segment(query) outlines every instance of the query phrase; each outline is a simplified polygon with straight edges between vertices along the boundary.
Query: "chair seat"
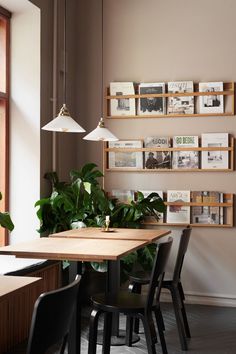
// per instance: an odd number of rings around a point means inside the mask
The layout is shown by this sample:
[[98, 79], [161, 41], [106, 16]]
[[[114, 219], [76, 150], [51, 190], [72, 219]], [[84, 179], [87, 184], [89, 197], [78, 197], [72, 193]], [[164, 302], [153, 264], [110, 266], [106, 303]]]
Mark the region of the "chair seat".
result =
[[[151, 273], [146, 271], [140, 270], [139, 271], [129, 274], [129, 278], [131, 282], [133, 282], [144, 285], [149, 284], [151, 276]], [[168, 287], [173, 284], [173, 280], [168, 280], [164, 279], [162, 282], [162, 287]]]
[[151, 275], [151, 273], [146, 271], [140, 270], [135, 272], [134, 272], [130, 274], [129, 275], [130, 280], [135, 282], [138, 283], [145, 285], [145, 284], [149, 284]]
[[[147, 297], [143, 295], [132, 293], [125, 291], [119, 291], [116, 295], [110, 294], [97, 294], [92, 297], [92, 300], [95, 308], [108, 312], [121, 312], [126, 314], [130, 314], [144, 311], [146, 301]], [[154, 304], [153, 303], [152, 310], [158, 305]]]

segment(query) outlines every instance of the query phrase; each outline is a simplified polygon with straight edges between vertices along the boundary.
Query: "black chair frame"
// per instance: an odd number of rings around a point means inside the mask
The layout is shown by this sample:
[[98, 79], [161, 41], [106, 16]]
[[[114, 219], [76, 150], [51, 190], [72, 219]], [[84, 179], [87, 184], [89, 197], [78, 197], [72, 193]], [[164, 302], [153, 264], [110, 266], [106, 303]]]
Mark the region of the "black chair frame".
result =
[[138, 318], [142, 320], [144, 327], [145, 335], [147, 344], [148, 354], [156, 354], [155, 344], [157, 343], [157, 337], [155, 327], [152, 316], [152, 312], [155, 312], [158, 331], [163, 354], [168, 354], [165, 341], [163, 324], [159, 302], [159, 298], [161, 289], [161, 285], [164, 275], [165, 267], [170, 251], [173, 239], [171, 238], [166, 242], [160, 243], [156, 254], [151, 275], [151, 279], [149, 285], [148, 294], [146, 295], [135, 294], [125, 290], [119, 291], [116, 295], [112, 294], [97, 294], [92, 297], [93, 304], [93, 308], [90, 319], [89, 342], [88, 354], [96, 354], [98, 320], [101, 314], [104, 314], [103, 354], [110, 354], [111, 337], [112, 317], [112, 313], [124, 313], [127, 317], [127, 330], [126, 343], [128, 346], [132, 346], [132, 335], [133, 319]]
[[[177, 327], [182, 350], [188, 350], [188, 344], [186, 338], [191, 338], [191, 336], [185, 307], [184, 303], [185, 297], [183, 287], [181, 281], [181, 273], [183, 265], [184, 259], [188, 246], [192, 229], [188, 227], [183, 230], [180, 239], [174, 270], [172, 279], [162, 281], [162, 288], [166, 288], [170, 291], [172, 298], [173, 307], [174, 309]], [[142, 271], [140, 271], [130, 275], [130, 282], [129, 289], [131, 292], [141, 294], [142, 289], [142, 285], [149, 284], [150, 280], [150, 273]], [[136, 320], [134, 326], [134, 332], [139, 334], [139, 322], [140, 321]]]

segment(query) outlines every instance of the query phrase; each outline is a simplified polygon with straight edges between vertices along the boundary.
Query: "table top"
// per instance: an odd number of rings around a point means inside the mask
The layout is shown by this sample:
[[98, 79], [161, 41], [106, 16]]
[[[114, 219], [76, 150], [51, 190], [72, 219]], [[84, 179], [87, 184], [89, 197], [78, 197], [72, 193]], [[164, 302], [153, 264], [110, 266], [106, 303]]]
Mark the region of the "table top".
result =
[[18, 290], [31, 285], [32, 284], [41, 280], [41, 278], [33, 277], [10, 276], [9, 276], [0, 276], [0, 300], [2, 300], [5, 296]]
[[169, 230], [138, 229], [118, 228], [112, 228], [107, 233], [100, 228], [90, 227], [87, 228], [83, 228], [70, 230], [49, 235], [49, 237], [68, 238], [81, 238], [92, 239], [97, 238], [101, 239], [124, 240], [129, 240], [144, 241], [153, 242], [164, 236], [166, 236], [172, 232]]
[[77, 238], [70, 238], [45, 237], [34, 240], [2, 247], [0, 247], [0, 254], [10, 254], [22, 258], [38, 258], [56, 260], [83, 261], [95, 261], [99, 262], [107, 260], [117, 260], [133, 251], [143, 247], [149, 242], [147, 241], [108, 239]]

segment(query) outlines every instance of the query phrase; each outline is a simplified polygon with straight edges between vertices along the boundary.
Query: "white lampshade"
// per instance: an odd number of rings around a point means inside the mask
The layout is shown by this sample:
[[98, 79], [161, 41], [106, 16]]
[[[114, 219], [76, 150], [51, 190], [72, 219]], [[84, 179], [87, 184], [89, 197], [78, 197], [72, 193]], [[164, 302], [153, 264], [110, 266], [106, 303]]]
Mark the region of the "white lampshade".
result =
[[69, 112], [66, 106], [66, 104], [63, 104], [63, 106], [60, 111], [57, 117], [55, 118], [43, 127], [42, 128], [43, 130], [59, 132], [72, 132], [76, 133], [85, 132], [85, 130], [72, 118], [71, 117]]
[[97, 127], [91, 132], [84, 137], [83, 138], [83, 139], [93, 141], [115, 141], [119, 140], [116, 136], [109, 131], [105, 126], [103, 118], [101, 118], [99, 123]]

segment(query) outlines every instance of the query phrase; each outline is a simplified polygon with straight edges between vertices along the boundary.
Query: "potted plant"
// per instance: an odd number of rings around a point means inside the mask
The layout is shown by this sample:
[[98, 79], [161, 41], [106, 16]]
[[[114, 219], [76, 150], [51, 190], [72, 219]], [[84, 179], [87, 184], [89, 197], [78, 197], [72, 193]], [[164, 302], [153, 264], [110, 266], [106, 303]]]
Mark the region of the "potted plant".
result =
[[[154, 216], [157, 220], [160, 212], [164, 212], [165, 208], [163, 201], [157, 193], [152, 193], [146, 197], [140, 192], [137, 192], [137, 199], [129, 204], [121, 203], [116, 199], [111, 197], [100, 187], [98, 179], [104, 175], [99, 171], [94, 163], [88, 163], [79, 170], [70, 172], [70, 182], [61, 182], [55, 172], [49, 173], [45, 176], [50, 182], [52, 186], [52, 192], [49, 197], [38, 200], [35, 204], [38, 208], [37, 215], [40, 221], [40, 228], [38, 231], [43, 235], [71, 229], [82, 222], [84, 226], [98, 226], [103, 227], [106, 215], [110, 216], [110, 227], [119, 227], [140, 228], [146, 216]], [[156, 246], [154, 245], [149, 245], [127, 256], [122, 259], [122, 268], [123, 280], [125, 275], [135, 263], [139, 263], [143, 269], [147, 269], [151, 268]], [[92, 263], [93, 267], [97, 270], [106, 269], [98, 263]]]

